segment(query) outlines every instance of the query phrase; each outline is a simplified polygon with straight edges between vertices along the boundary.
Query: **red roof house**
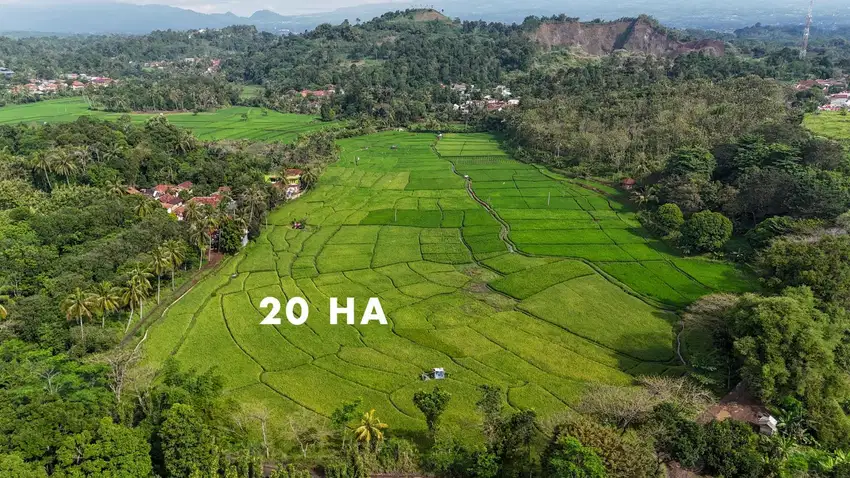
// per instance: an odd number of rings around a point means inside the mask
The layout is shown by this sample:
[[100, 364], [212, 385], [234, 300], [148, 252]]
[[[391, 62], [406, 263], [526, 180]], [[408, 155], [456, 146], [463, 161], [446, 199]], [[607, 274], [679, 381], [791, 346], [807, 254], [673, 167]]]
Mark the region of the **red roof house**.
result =
[[207, 205], [214, 207], [218, 205], [221, 200], [221, 196], [208, 196], [204, 197], [196, 197], [192, 198], [189, 202], [194, 202]]
[[193, 183], [189, 181], [185, 181], [177, 185], [177, 189], [184, 190], [191, 190], [193, 186]]
[[166, 204], [173, 205], [182, 204], [182, 200], [178, 197], [167, 193], [159, 196], [158, 199], [161, 203]]
[[636, 185], [636, 181], [632, 178], [625, 178], [620, 182], [622, 188], [629, 190], [627, 189], [631, 189]]

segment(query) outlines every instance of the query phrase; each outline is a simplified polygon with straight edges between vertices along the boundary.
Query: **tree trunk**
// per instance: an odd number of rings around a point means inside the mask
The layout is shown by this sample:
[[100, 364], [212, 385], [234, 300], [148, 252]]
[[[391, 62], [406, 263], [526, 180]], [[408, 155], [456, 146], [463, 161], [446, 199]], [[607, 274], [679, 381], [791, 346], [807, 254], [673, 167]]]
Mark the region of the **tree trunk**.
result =
[[125, 334], [129, 329], [129, 327], [131, 323], [134, 312], [134, 308], [132, 304], [132, 302], [130, 308], [130, 313], [128, 319], [127, 325], [125, 328]]
[[199, 262], [199, 271], [201, 270], [203, 263], [203, 251], [204, 250], [200, 249]]
[[157, 304], [160, 304], [160, 300], [161, 280], [161, 276], [158, 275], [157, 278]]
[[172, 266], [171, 271], [171, 287], [172, 293], [174, 290], [174, 266]]
[[52, 185], [50, 181], [48, 173], [46, 169], [44, 169], [44, 174], [49, 188], [52, 192]]
[[102, 319], [102, 328], [105, 328], [105, 313], [101, 315]]
[[79, 317], [80, 326], [81, 330], [81, 341], [83, 345], [85, 352], [85, 341], [84, 332], [83, 319], [81, 314]]

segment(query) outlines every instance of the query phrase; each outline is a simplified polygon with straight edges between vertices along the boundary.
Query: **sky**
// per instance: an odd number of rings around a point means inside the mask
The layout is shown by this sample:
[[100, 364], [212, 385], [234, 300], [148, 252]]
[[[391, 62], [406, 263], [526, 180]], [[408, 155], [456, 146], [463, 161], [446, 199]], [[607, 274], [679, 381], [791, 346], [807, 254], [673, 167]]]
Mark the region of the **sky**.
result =
[[64, 4], [83, 3], [112, 3], [118, 1], [124, 3], [147, 4], [163, 4], [205, 13], [224, 13], [229, 11], [239, 15], [248, 16], [256, 11], [266, 9], [282, 14], [304, 14], [330, 11], [343, 7], [361, 5], [371, 3], [417, 3], [411, 0], [407, 1], [391, 0], [292, 0], [0, 0], [0, 5], [7, 4], [24, 4], [28, 5], [58, 3]]

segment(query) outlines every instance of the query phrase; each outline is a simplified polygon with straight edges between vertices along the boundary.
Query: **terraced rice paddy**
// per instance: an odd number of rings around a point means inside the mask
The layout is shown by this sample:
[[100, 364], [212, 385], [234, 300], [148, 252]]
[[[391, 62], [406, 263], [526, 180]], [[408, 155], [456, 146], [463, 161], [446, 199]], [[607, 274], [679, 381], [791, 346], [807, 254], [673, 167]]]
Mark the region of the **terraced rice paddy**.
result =
[[804, 120], [804, 125], [816, 134], [828, 138], [850, 144], [850, 116], [839, 112], [819, 112], [812, 114], [807, 114]]
[[[324, 127], [326, 123], [319, 122], [315, 117], [308, 115], [286, 114], [269, 111], [264, 116], [260, 108], [240, 107], [234, 107], [219, 110], [213, 113], [170, 113], [166, 115], [172, 124], [192, 130], [198, 138], [206, 140], [242, 139], [267, 142], [289, 142], [298, 135]], [[0, 108], [0, 124], [71, 122], [82, 116], [89, 116], [113, 120], [118, 119], [123, 114], [91, 111], [83, 98], [75, 97], [21, 105], [12, 105]], [[131, 119], [138, 123], [146, 121], [156, 114], [130, 114]], [[242, 117], [243, 112], [248, 114], [248, 120], [244, 121]]]
[[[343, 157], [325, 172], [317, 189], [274, 212], [259, 239], [177, 302], [151, 327], [146, 346], [148, 363], [155, 366], [172, 354], [186, 365], [204, 370], [214, 366], [224, 375], [229, 392], [243, 402], [260, 402], [283, 414], [303, 407], [326, 417], [344, 401], [360, 397], [394, 429], [414, 433], [424, 430], [424, 420], [412, 403], [413, 394], [436, 383], [420, 381], [420, 372], [443, 366], [449, 377], [438, 384], [454, 394], [444, 424], [469, 431], [479, 384], [500, 384], [508, 402], [514, 408], [534, 408], [542, 415], [565, 410], [579, 398], [587, 382], [628, 385], [636, 374], [682, 373], [673, 347], [678, 319], [669, 309], [713, 290], [734, 290], [749, 284], [727, 264], [677, 258], [652, 241], [625, 208], [595, 192], [509, 158], [488, 135], [447, 135], [433, 148], [433, 135], [391, 132], [340, 141]], [[357, 326], [328, 324], [329, 297], [354, 298], [359, 319], [369, 297], [379, 297], [390, 324]], [[265, 296], [307, 298], [311, 313], [306, 325], [260, 326], [266, 311], [257, 308]], [[297, 219], [307, 222], [307, 230], [292, 230], [290, 222]]]

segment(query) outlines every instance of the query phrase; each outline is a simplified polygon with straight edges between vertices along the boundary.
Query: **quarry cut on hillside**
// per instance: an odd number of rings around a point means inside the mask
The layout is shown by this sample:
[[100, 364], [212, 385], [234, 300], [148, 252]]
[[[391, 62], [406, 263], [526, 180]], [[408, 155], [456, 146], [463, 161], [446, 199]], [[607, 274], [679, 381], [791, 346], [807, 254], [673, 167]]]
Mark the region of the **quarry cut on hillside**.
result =
[[693, 52], [700, 52], [713, 56], [722, 56], [725, 52], [724, 42], [709, 39], [687, 42], [683, 42], [672, 38], [665, 32], [656, 27], [646, 18], [641, 18], [602, 23], [565, 22], [554, 23], [550, 22], [544, 23], [530, 33], [531, 38], [547, 48], [560, 47], [577, 47], [592, 55], [606, 55], [618, 50], [623, 50], [655, 55], [673, 57]]

